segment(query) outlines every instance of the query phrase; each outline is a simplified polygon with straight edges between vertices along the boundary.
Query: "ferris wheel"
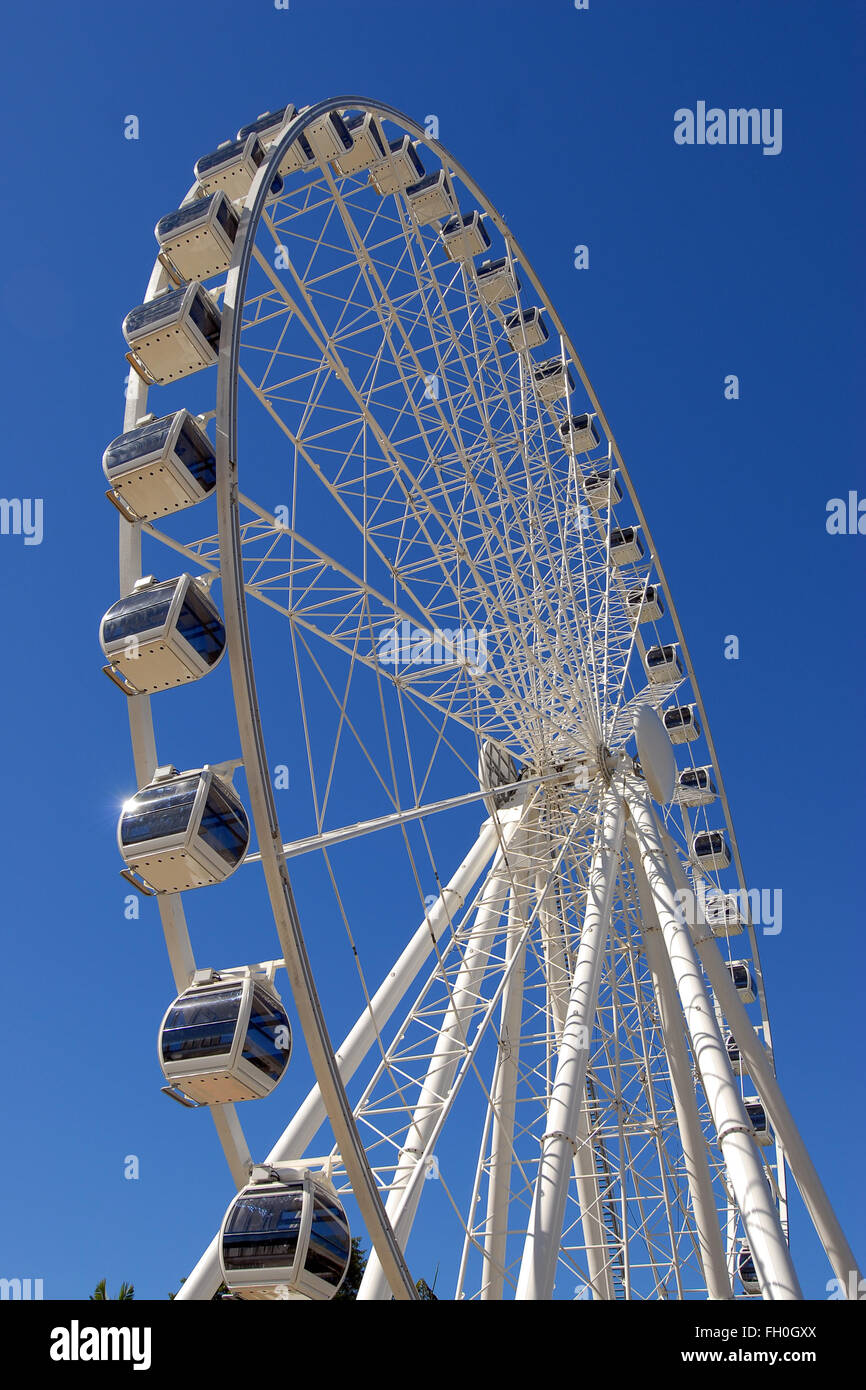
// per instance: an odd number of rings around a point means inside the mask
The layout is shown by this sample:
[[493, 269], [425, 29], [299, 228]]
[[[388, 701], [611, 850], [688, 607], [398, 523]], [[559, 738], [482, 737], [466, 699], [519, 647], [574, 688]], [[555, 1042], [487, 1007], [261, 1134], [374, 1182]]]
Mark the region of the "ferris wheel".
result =
[[[157, 256], [143, 301], [124, 320], [130, 370], [123, 430], [104, 452], [108, 494], [120, 514], [120, 593], [99, 630], [109, 676], [127, 697], [137, 786], [117, 826], [125, 878], [157, 905], [176, 989], [158, 1032], [165, 1091], [185, 1108], [208, 1105], [238, 1193], [177, 1299], [211, 1299], [222, 1282], [238, 1298], [330, 1298], [348, 1269], [353, 1203], [370, 1246], [360, 1299], [416, 1298], [412, 1229], [434, 1221], [441, 1296], [458, 1299], [795, 1299], [802, 1296], [787, 1239], [787, 1164], [843, 1287], [858, 1268], [778, 1087], [758, 940], [725, 789], [689, 653], [654, 542], [614, 437], [566, 330], [512, 233], [469, 174], [414, 121], [382, 103], [342, 97], [263, 115], [197, 163], [190, 192], [156, 224]], [[278, 936], [273, 960], [245, 961], [242, 923], [232, 961], [203, 961], [193, 950], [184, 896], [234, 876], [266, 899]], [[209, 763], [157, 754], [157, 729], [176, 688], [211, 677], [185, 708], [230, 685], [233, 717]], [[275, 1139], [268, 1154], [250, 1154], [236, 1106], [249, 1099], [271, 1108]], [[308, 1051], [316, 1084], [289, 1106], [292, 1047]], [[289, 792], [275, 789], [276, 751], [290, 748]], [[354, 989], [353, 1023], [333, 1033]]]

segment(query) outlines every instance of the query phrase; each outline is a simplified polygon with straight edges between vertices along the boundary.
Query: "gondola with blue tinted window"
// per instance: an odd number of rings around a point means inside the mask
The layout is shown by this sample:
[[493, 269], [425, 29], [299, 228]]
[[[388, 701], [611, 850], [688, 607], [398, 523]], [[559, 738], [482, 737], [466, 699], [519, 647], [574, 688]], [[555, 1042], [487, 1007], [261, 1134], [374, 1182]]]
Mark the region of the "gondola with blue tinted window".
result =
[[541, 309], [536, 305], [523, 310], [517, 310], [505, 316], [504, 325], [512, 350], [516, 352], [540, 347], [549, 337], [548, 330], [543, 318]]
[[103, 470], [110, 485], [107, 495], [129, 519], [150, 520], [193, 505], [209, 496], [216, 486], [216, 466], [214, 448], [204, 429], [188, 410], [183, 409], [163, 417], [147, 417], [133, 429], [113, 440], [103, 454]]
[[292, 1040], [288, 1015], [271, 981], [262, 975], [197, 971], [191, 986], [173, 1001], [161, 1022], [158, 1043], [158, 1056], [168, 1087], [201, 1104], [235, 1103], [268, 1095], [283, 1077], [291, 1056]]
[[463, 215], [458, 213], [448, 219], [443, 225], [441, 231], [442, 242], [447, 255], [452, 260], [458, 262], [470, 261], [477, 255], [490, 248], [491, 240], [477, 209]]
[[388, 151], [388, 145], [380, 121], [374, 114], [367, 112], [345, 117], [345, 127], [351, 138], [351, 146], [335, 160], [335, 168], [343, 176], [353, 175], [368, 171], [385, 159]]
[[711, 804], [717, 796], [717, 790], [712, 779], [712, 767], [688, 768], [679, 772], [676, 785], [676, 800], [681, 806], [699, 806]]
[[514, 298], [522, 287], [521, 283], [512, 266], [505, 257], [482, 262], [475, 270], [475, 283], [479, 296], [489, 305], [497, 304], [507, 299]]
[[248, 193], [259, 167], [266, 158], [261, 140], [252, 132], [243, 139], [222, 142], [216, 150], [200, 158], [194, 168], [195, 177], [207, 195], [222, 189], [232, 201], [245, 198]]
[[773, 1138], [765, 1108], [759, 1096], [744, 1097], [744, 1105], [748, 1118], [753, 1130], [755, 1141], [762, 1147], [767, 1147], [772, 1144]]
[[748, 1296], [757, 1296], [762, 1292], [753, 1257], [748, 1246], [744, 1246], [739, 1252], [737, 1258], [737, 1273], [744, 1291]]
[[458, 210], [451, 183], [445, 170], [440, 168], [405, 189], [405, 198], [409, 208], [419, 225], [426, 225], [451, 217]]
[[257, 136], [266, 149], [270, 148], [276, 141], [281, 131], [287, 123], [295, 118], [297, 111], [294, 105], [290, 104], [276, 111], [263, 113], [254, 121], [242, 127], [237, 133], [237, 141], [244, 142], [252, 135]]
[[304, 132], [316, 162], [320, 164], [330, 163], [349, 153], [352, 148], [352, 137], [339, 111], [333, 110], [313, 120]]
[[677, 744], [694, 741], [701, 736], [701, 728], [695, 704], [683, 706], [674, 706], [664, 711], [663, 722], [673, 744]]
[[644, 556], [644, 548], [639, 534], [640, 526], [629, 526], [620, 528], [614, 528], [610, 531], [608, 550], [611, 563], [617, 567], [637, 562]]
[[385, 157], [371, 168], [369, 174], [369, 182], [382, 197], [403, 191], [424, 177], [425, 170], [414, 144], [407, 134], [395, 140], [389, 141]]
[[583, 414], [576, 416], [568, 416], [559, 427], [559, 432], [565, 446], [572, 455], [589, 452], [599, 444], [599, 435], [592, 416], [588, 414]]
[[701, 832], [694, 836], [692, 843], [692, 850], [693, 854], [703, 868], [714, 870], [728, 868], [731, 862], [731, 853], [722, 831], [713, 831]]
[[656, 622], [664, 616], [665, 606], [659, 586], [646, 582], [628, 591], [626, 599], [626, 603], [630, 620], [634, 623]]
[[567, 364], [559, 357], [554, 357], [537, 364], [533, 369], [533, 382], [537, 396], [550, 405], [557, 400], [567, 398], [574, 389], [574, 381]]
[[118, 845], [129, 874], [139, 876], [147, 890], [154, 893], [180, 892], [225, 881], [240, 865], [248, 851], [251, 827], [243, 806], [232, 785], [209, 767], [180, 774], [175, 767], [158, 767], [152, 782], [138, 791], [124, 806], [117, 828]]
[[226, 634], [220, 613], [210, 596], [205, 581], [184, 575], [159, 583], [150, 575], [138, 581], [130, 594], [114, 603], [105, 614], [100, 625], [100, 643], [109, 664], [104, 669], [127, 695], [150, 694], [197, 680], [216, 667], [225, 652]]
[[230, 264], [239, 223], [238, 213], [224, 191], [220, 190], [204, 198], [196, 199], [162, 218], [156, 225], [155, 236], [160, 248], [160, 259], [181, 281], [202, 280], [227, 270]]
[[[608, 467], [588, 473], [582, 480], [583, 491], [590, 506], [594, 511], [600, 511], [611, 506], [615, 506], [622, 501], [623, 495], [619, 481], [615, 474]], [[596, 436], [595, 443], [599, 442]], [[595, 447], [591, 442], [590, 447]]]
[[715, 893], [706, 895], [704, 906], [704, 913], [707, 924], [711, 927], [714, 936], [724, 937], [742, 935], [743, 923], [737, 899], [735, 894]]
[[645, 668], [650, 681], [654, 683], [665, 683], [681, 680], [684, 674], [678, 653], [678, 642], [660, 645], [654, 645], [647, 649], [645, 656]]
[[347, 1272], [351, 1253], [351, 1237], [345, 1211], [330, 1182], [323, 1175], [305, 1171], [254, 1165], [250, 1183], [237, 1194], [226, 1212], [219, 1235], [220, 1261], [223, 1279], [228, 1289], [242, 1299], [302, 1298], [325, 1301], [335, 1296]]
[[744, 960], [727, 961], [727, 967], [738, 996], [742, 1003], [753, 1003], [757, 996], [757, 987], [748, 962]]
[[123, 332], [130, 349], [126, 359], [149, 384], [165, 384], [214, 365], [218, 357], [221, 322], [220, 312], [215, 301], [198, 281], [191, 281], [188, 285], [162, 294], [128, 312], [123, 324]]

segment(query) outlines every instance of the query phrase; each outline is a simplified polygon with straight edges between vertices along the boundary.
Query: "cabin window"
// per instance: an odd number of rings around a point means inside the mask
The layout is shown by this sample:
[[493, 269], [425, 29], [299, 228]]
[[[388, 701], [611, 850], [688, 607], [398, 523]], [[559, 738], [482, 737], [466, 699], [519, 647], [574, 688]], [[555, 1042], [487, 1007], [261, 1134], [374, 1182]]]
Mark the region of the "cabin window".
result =
[[225, 644], [225, 630], [221, 621], [204, 603], [191, 585], [187, 591], [177, 622], [177, 630], [210, 667], [215, 663], [223, 651]]
[[177, 1002], [170, 1012], [163, 1027], [162, 1038], [162, 1058], [166, 1063], [230, 1053], [232, 1047], [240, 1008], [241, 985], [183, 999]]
[[174, 450], [176, 455], [205, 491], [211, 490], [216, 484], [215, 456], [208, 446], [207, 453], [187, 422], [179, 433]]
[[212, 784], [208, 794], [199, 832], [201, 837], [226, 863], [235, 864], [246, 851], [248, 840], [245, 826], [237, 812], [220, 789]]
[[264, 993], [260, 988], [255, 986], [247, 1035], [243, 1050], [244, 1059], [275, 1080], [280, 1079], [288, 1058], [288, 1048], [278, 1044], [276, 1040], [277, 1028], [286, 1028], [286, 1017]]
[[223, 1238], [223, 1259], [227, 1269], [285, 1267], [293, 1264], [301, 1221], [303, 1189], [292, 1192], [249, 1194], [236, 1200], [227, 1222]]
[[108, 643], [143, 632], [162, 628], [166, 621], [175, 590], [173, 583], [166, 592], [166, 587], [159, 586], [159, 590], [145, 589], [126, 598], [113, 616], [105, 621], [103, 632], [103, 642]]
[[161, 784], [141, 790], [134, 799], [133, 807], [122, 819], [121, 839], [124, 846], [184, 833], [188, 826], [193, 804], [200, 784], [200, 777], [177, 778], [169, 784]]

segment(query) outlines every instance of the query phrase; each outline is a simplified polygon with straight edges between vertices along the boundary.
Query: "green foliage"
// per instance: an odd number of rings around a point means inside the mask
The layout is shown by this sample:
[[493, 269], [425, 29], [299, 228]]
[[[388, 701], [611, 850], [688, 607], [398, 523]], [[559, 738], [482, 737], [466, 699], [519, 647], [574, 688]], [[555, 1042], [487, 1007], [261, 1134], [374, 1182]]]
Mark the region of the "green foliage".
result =
[[[107, 1291], [107, 1286], [106, 1279], [104, 1278], [97, 1283], [93, 1294], [89, 1295], [89, 1301], [106, 1301], [111, 1299], [111, 1295]], [[134, 1300], [134, 1285], [122, 1281], [117, 1298], [118, 1301], [127, 1301]]]

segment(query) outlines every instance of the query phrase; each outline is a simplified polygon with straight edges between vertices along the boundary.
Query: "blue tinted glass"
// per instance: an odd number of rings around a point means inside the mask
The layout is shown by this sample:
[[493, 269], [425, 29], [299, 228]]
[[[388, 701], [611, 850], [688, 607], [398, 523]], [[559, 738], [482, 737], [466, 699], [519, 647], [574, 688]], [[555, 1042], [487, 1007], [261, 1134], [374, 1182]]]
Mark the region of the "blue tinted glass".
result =
[[216, 479], [215, 456], [205, 435], [202, 440], [203, 432], [194, 429], [189, 419], [181, 429], [174, 450], [178, 458], [195, 478], [204, 491], [209, 492], [214, 488]]
[[191, 645], [210, 667], [217, 661], [225, 646], [225, 629], [218, 615], [211, 612], [193, 586], [189, 586], [177, 620], [178, 633]]
[[[290, 1032], [288, 1018], [285, 1012], [256, 987], [254, 993], [251, 1014], [243, 1052], [243, 1058], [275, 1080], [279, 1079], [289, 1059], [290, 1051]], [[281, 1042], [277, 1040], [279, 1028]]]
[[200, 778], [194, 777], [178, 779], [163, 785], [144, 789], [133, 798], [129, 808], [121, 817], [121, 843], [126, 846], [182, 833], [187, 829]]
[[198, 834], [227, 863], [233, 865], [238, 864], [246, 851], [249, 835], [246, 820], [234, 809], [218, 787], [211, 785]]
[[334, 1285], [339, 1284], [345, 1268], [350, 1248], [350, 1235], [342, 1209], [317, 1196], [308, 1250], [305, 1262], [306, 1271]]
[[162, 1031], [162, 1057], [165, 1062], [173, 1062], [227, 1053], [231, 1052], [240, 1005], [242, 988], [238, 986], [214, 992], [194, 992], [178, 1001], [169, 1013]]
[[167, 585], [160, 585], [128, 596], [111, 607], [103, 622], [103, 641], [107, 644], [144, 632], [163, 628], [174, 595], [176, 580]]
[[223, 1258], [227, 1269], [284, 1267], [293, 1264], [302, 1214], [303, 1189], [298, 1187], [279, 1193], [250, 1193], [237, 1199], [229, 1215], [223, 1238]]
[[169, 415], [140, 428], [134, 429], [117, 438], [107, 448], [105, 462], [109, 472], [123, 468], [131, 462], [137, 459], [162, 452], [175, 416]]

